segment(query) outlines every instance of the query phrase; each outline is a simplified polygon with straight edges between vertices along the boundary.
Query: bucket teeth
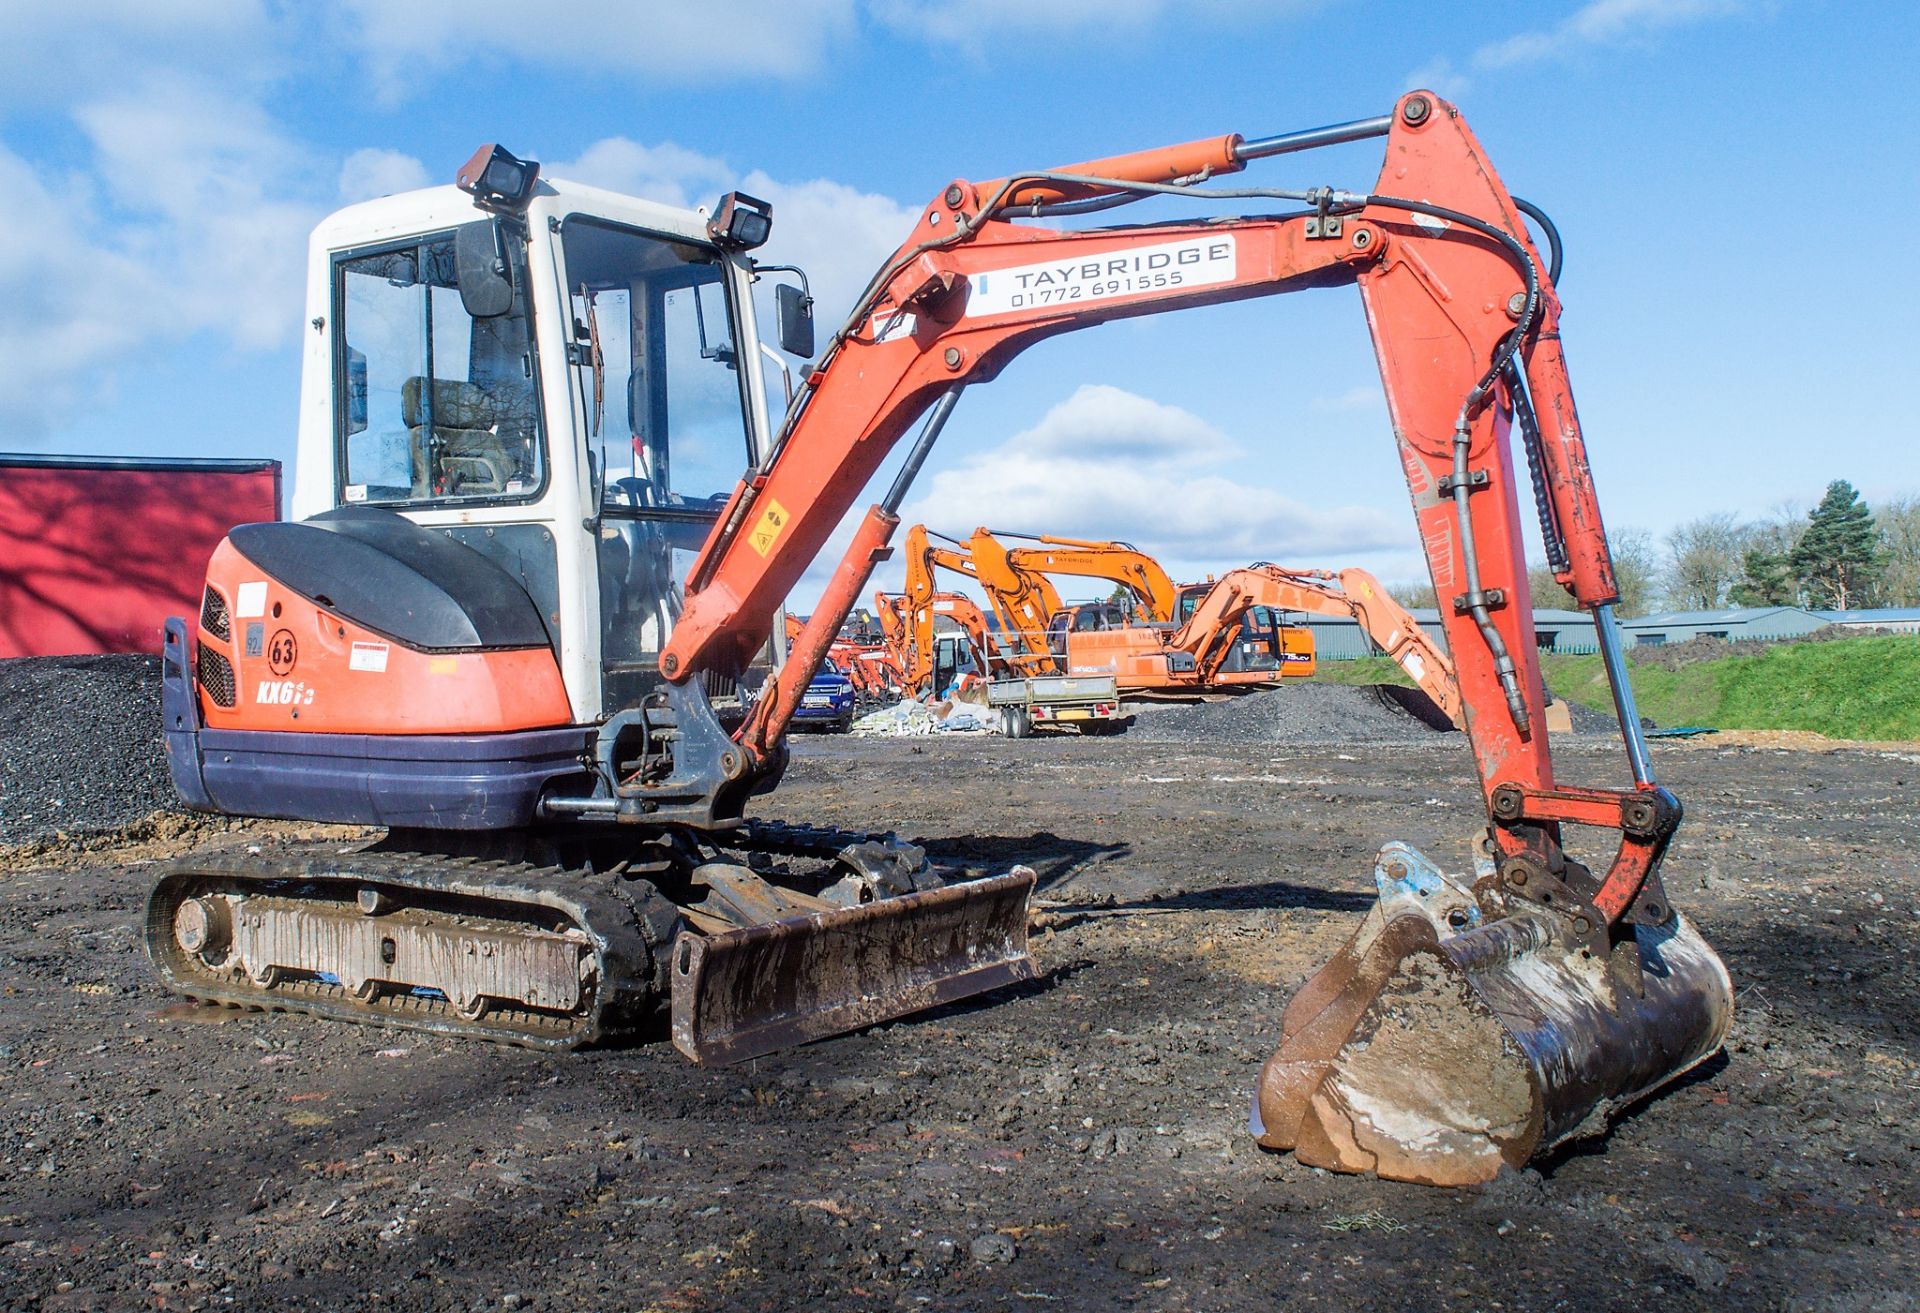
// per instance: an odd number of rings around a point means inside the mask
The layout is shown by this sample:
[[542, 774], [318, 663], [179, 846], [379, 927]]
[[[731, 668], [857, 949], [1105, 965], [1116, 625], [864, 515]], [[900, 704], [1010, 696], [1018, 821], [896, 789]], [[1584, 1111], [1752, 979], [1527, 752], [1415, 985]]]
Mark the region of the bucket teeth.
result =
[[1443, 872], [1406, 844], [1389, 844], [1375, 867], [1380, 899], [1345, 946], [1298, 991], [1282, 1017], [1282, 1045], [1262, 1071], [1253, 1116], [1253, 1133], [1268, 1148], [1291, 1150], [1308, 1165], [1436, 1185], [1476, 1184], [1580, 1134], [1601, 1130], [1614, 1109], [1665, 1084], [1718, 1051], [1732, 1020], [1731, 985], [1724, 967], [1699, 933], [1675, 913], [1663, 926], [1631, 926], [1610, 957], [1596, 957], [1543, 912], [1521, 909], [1488, 921], [1466, 883]]

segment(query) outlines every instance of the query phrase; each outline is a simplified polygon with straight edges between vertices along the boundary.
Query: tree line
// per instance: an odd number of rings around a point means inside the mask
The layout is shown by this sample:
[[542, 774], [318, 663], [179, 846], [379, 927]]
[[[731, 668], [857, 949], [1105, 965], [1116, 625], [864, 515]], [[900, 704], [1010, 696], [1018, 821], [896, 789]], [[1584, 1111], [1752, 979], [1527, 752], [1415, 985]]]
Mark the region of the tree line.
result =
[[[1614, 530], [1609, 534], [1620, 597], [1619, 614], [1629, 617], [1663, 611], [1715, 610], [1733, 607], [1790, 605], [1822, 610], [1920, 606], [1920, 496], [1906, 495], [1871, 508], [1847, 480], [1835, 480], [1811, 512], [1787, 506], [1752, 521], [1728, 513], [1703, 516], [1674, 527], [1659, 541], [1642, 529]], [[1573, 609], [1574, 601], [1543, 564], [1528, 570], [1535, 607]], [[1405, 606], [1434, 606], [1431, 587], [1409, 586], [1390, 590]]]

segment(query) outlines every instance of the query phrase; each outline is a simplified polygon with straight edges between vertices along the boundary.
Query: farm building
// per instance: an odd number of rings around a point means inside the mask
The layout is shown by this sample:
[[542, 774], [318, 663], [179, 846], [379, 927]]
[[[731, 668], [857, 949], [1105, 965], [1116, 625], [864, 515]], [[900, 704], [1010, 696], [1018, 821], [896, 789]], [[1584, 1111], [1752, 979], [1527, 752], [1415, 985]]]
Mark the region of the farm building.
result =
[[[1304, 624], [1314, 635], [1316, 658], [1322, 661], [1338, 661], [1351, 660], [1373, 655], [1376, 650], [1367, 635], [1352, 618], [1289, 612], [1283, 616], [1287, 623]], [[1421, 607], [1411, 612], [1424, 630], [1444, 648], [1445, 642], [1437, 611]]]
[[1769, 641], [1800, 636], [1820, 629], [1829, 622], [1821, 615], [1801, 608], [1780, 606], [1709, 611], [1673, 612], [1622, 620], [1620, 625], [1630, 645], [1653, 645], [1680, 643], [1700, 636], [1728, 641]]
[[[1303, 623], [1314, 633], [1317, 659], [1322, 660], [1351, 660], [1375, 654], [1376, 648], [1352, 618], [1288, 613], [1287, 620], [1293, 623]], [[1534, 614], [1537, 644], [1542, 651], [1581, 652], [1594, 650], [1595, 639], [1591, 616], [1584, 612], [1573, 610], [1538, 609]], [[1431, 608], [1413, 608], [1410, 612], [1430, 637], [1444, 649], [1446, 643], [1439, 612]]]
[[1540, 650], [1567, 653], [1591, 652], [1597, 650], [1597, 640], [1591, 614], [1580, 610], [1536, 609], [1534, 613], [1536, 644]]
[[1841, 628], [1866, 631], [1887, 630], [1903, 633], [1920, 633], [1920, 608], [1878, 608], [1839, 610], [1825, 610], [1818, 612], [1828, 623]]

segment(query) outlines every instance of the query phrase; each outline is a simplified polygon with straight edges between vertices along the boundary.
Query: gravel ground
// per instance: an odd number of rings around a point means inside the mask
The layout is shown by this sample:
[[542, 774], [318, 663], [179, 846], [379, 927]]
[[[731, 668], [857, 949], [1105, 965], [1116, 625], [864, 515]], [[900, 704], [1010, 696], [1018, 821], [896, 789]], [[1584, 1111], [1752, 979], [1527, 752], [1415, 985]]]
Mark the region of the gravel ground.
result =
[[126, 654], [0, 660], [0, 843], [18, 843], [60, 834], [85, 835], [112, 831], [173, 805], [175, 797], [165, 763], [159, 702], [160, 658]]
[[1418, 742], [1435, 738], [1435, 728], [1410, 712], [1388, 686], [1352, 686], [1298, 681], [1276, 688], [1210, 702], [1170, 704], [1142, 703], [1135, 707], [1136, 718], [1129, 736], [1150, 741], [1186, 742], [1320, 744]]
[[[1915, 1310], [1920, 1271], [1920, 997], [1909, 965], [1920, 926], [1920, 753], [1655, 744], [1655, 765], [1688, 809], [1666, 869], [1669, 890], [1730, 964], [1740, 998], [1728, 1055], [1626, 1114], [1608, 1134], [1480, 1190], [1441, 1191], [1316, 1172], [1256, 1149], [1244, 1133], [1248, 1094], [1292, 990], [1343, 942], [1372, 898], [1367, 872], [1379, 842], [1400, 837], [1457, 866], [1481, 817], [1462, 736], [1313, 750], [1266, 742], [1175, 743], [1123, 738], [804, 739], [767, 815], [899, 830], [944, 862], [999, 870], [1023, 860], [1040, 871], [1036, 982], [912, 1019], [716, 1071], [689, 1067], [663, 1042], [563, 1056], [268, 1014], [182, 1008], [154, 984], [137, 941], [149, 865], [207, 837], [0, 863], [0, 1309], [633, 1310], [889, 1309], [1101, 1311], [1619, 1309], [1888, 1313]], [[1576, 737], [1556, 757], [1567, 783], [1619, 782], [1618, 746]]]

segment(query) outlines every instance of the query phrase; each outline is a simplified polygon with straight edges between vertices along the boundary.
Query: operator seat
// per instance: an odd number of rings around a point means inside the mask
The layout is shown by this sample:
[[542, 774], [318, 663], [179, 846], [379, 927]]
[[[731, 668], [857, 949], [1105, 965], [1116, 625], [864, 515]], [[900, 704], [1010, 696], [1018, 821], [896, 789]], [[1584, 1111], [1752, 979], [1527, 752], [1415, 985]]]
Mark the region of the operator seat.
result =
[[513, 402], [469, 381], [433, 379], [431, 435], [426, 427], [425, 378], [412, 375], [402, 385], [402, 413], [409, 435], [414, 495], [419, 498], [459, 494], [506, 494], [510, 482], [525, 478], [525, 437], [499, 430], [526, 422]]

